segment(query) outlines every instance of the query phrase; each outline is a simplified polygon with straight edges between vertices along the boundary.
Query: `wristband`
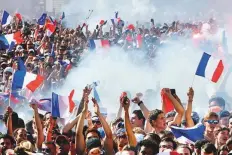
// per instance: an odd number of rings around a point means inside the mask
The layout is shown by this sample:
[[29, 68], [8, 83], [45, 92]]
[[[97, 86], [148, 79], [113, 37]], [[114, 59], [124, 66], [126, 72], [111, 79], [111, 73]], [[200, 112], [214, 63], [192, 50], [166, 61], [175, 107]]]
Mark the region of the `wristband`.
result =
[[138, 104], [139, 107], [143, 102], [144, 101], [140, 101]]

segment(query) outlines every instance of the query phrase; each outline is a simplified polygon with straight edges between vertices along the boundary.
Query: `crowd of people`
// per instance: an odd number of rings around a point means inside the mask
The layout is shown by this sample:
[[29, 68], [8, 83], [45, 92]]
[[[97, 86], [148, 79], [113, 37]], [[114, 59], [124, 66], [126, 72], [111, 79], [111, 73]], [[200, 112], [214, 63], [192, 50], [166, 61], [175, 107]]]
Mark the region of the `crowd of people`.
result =
[[[9, 106], [8, 101], [1, 99], [0, 104], [0, 110], [3, 114], [1, 120], [5, 123], [6, 132], [0, 133], [0, 155], [24, 155], [33, 154], [56, 155], [135, 155], [155, 155], [164, 152], [175, 152], [181, 155], [226, 155], [232, 153], [232, 116], [226, 104], [228, 102], [218, 95], [210, 98], [204, 118], [200, 118], [198, 113], [192, 110], [192, 106], [194, 99], [194, 89], [190, 87], [187, 93], [188, 98], [187, 107], [183, 106], [181, 101], [176, 93], [167, 88], [161, 89], [162, 99], [162, 105], [162, 109], [149, 110], [146, 106], [146, 102], [141, 100], [141, 94], [139, 93], [130, 100], [127, 93], [123, 92], [119, 100], [120, 105], [117, 115], [113, 121], [109, 122], [106, 115], [103, 115], [95, 98], [88, 98], [93, 88], [88, 86], [83, 89], [83, 95], [74, 118], [62, 126], [56, 122], [61, 118], [53, 117], [50, 110], [43, 115], [39, 113], [38, 100], [30, 100], [30, 106], [33, 112], [33, 116], [29, 122], [25, 122], [14, 110], [14, 103]], [[110, 47], [115, 46], [121, 47], [125, 52], [133, 50], [138, 50], [145, 53], [148, 59], [154, 58], [156, 53], [163, 44], [164, 41], [171, 40], [175, 40], [179, 38], [191, 38], [196, 34], [202, 34], [202, 27], [204, 23], [183, 23], [176, 21], [170, 24], [165, 23], [162, 25], [155, 24], [153, 19], [151, 19], [151, 25], [149, 29], [138, 23], [135, 25], [125, 25], [122, 20], [118, 20], [117, 23], [113, 23], [109, 32], [103, 32], [103, 28], [107, 21], [100, 22], [92, 32], [88, 28], [86, 23], [74, 29], [67, 28], [60, 22], [56, 22], [56, 29], [51, 36], [47, 36], [44, 27], [32, 22], [26, 22], [16, 18], [7, 26], [0, 25], [0, 35], [10, 34], [20, 32], [21, 42], [12, 48], [5, 48], [0, 39], [1, 71], [1, 89], [2, 93], [11, 93], [12, 81], [13, 74], [18, 68], [19, 58], [23, 61], [27, 72], [43, 76], [45, 80], [36, 93], [42, 94], [49, 93], [52, 89], [61, 87], [71, 71], [78, 66], [84, 55], [89, 52], [90, 48], [89, 39], [100, 40], [100, 39], [109, 40]], [[217, 32], [217, 24], [215, 20], [211, 19], [207, 23], [209, 26], [208, 33], [212, 34]], [[137, 105], [141, 110], [134, 110], [131, 114], [129, 111], [131, 104]], [[169, 101], [174, 109], [170, 110], [167, 106]], [[196, 128], [196, 132], [192, 132], [188, 138], [188, 133]], [[181, 129], [184, 131], [178, 134], [176, 129]], [[94, 110], [92, 114], [89, 110], [92, 105]], [[180, 140], [179, 137], [184, 137], [188, 139]]]

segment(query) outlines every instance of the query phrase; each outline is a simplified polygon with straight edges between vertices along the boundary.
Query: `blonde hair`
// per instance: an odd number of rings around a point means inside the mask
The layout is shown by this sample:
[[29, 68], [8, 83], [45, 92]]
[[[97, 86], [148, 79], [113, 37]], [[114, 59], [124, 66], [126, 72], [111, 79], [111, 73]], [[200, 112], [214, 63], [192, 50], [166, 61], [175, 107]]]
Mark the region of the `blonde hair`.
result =
[[219, 116], [214, 112], [210, 112], [208, 113], [204, 116], [204, 120], [208, 120], [213, 117], [216, 117], [214, 118], [219, 119]]

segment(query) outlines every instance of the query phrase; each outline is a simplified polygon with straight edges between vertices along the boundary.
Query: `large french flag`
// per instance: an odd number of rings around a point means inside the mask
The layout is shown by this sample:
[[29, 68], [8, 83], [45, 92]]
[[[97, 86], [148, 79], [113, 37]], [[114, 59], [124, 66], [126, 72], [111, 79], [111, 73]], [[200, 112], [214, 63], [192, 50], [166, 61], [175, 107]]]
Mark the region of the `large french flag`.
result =
[[204, 136], [205, 126], [201, 124], [197, 124], [197, 125], [191, 128], [183, 128], [172, 126], [171, 125], [171, 130], [174, 135], [179, 142], [182, 143], [193, 143], [197, 141], [198, 140], [204, 139]]
[[94, 50], [100, 48], [109, 48], [110, 46], [109, 40], [95, 40], [91, 39], [90, 38], [89, 43], [90, 50]]
[[224, 66], [222, 60], [218, 59], [215, 58], [208, 54], [204, 52], [200, 62], [197, 69], [196, 74], [196, 75], [210, 79], [211, 81], [216, 83], [219, 79], [223, 72], [224, 68]]
[[4, 11], [2, 15], [2, 21], [1, 19], [2, 23], [3, 28], [4, 27], [10, 24], [13, 18], [14, 17], [10, 16], [10, 14], [8, 12]]
[[62, 96], [57, 94], [53, 92], [52, 95], [52, 111], [51, 109], [52, 115], [53, 117], [66, 118], [68, 118], [72, 112], [75, 106], [75, 104], [72, 99], [74, 94], [74, 90], [72, 90], [69, 96]]
[[43, 83], [44, 79], [42, 76], [34, 74], [27, 72], [26, 71], [26, 67], [25, 69], [24, 62], [20, 59], [22, 58], [18, 58], [18, 70], [14, 73], [13, 77], [12, 86], [12, 90], [18, 90], [23, 88], [27, 88], [33, 92]]

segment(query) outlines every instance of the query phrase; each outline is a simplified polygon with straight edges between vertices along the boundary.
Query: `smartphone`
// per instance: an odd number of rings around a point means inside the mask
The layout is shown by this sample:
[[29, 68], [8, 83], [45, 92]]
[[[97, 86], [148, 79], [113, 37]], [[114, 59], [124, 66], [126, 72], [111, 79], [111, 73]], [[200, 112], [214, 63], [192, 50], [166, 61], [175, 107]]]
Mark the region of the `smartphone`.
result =
[[170, 89], [172, 95], [176, 95], [176, 90], [174, 89]]

